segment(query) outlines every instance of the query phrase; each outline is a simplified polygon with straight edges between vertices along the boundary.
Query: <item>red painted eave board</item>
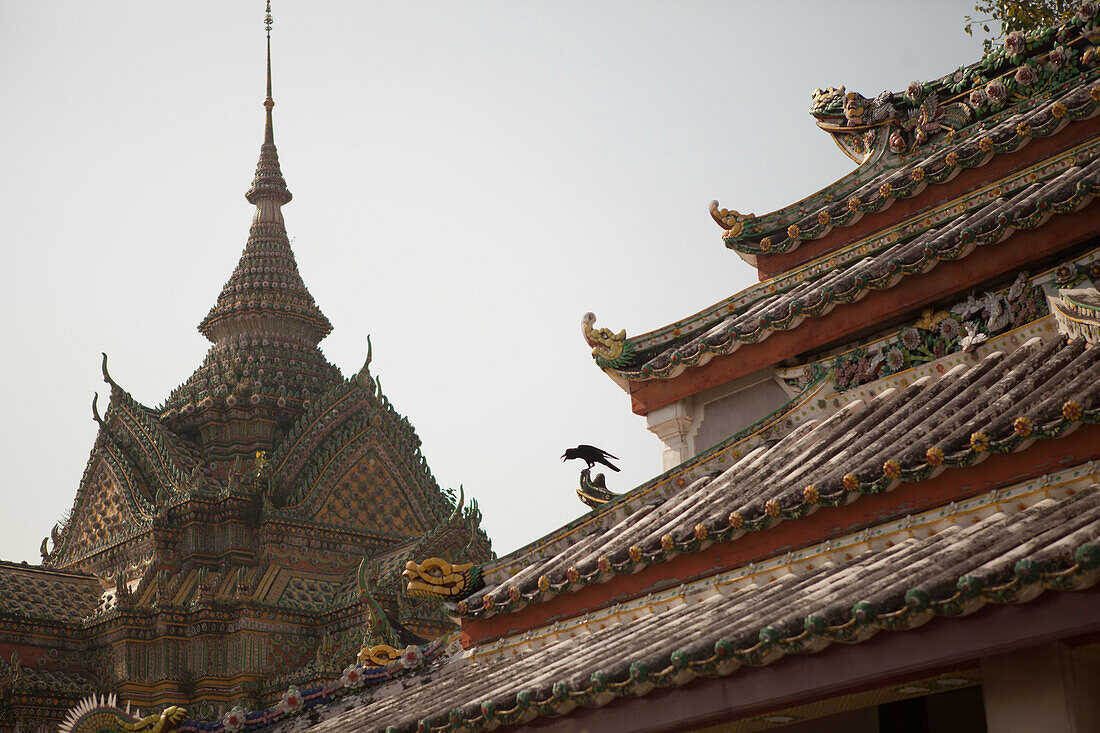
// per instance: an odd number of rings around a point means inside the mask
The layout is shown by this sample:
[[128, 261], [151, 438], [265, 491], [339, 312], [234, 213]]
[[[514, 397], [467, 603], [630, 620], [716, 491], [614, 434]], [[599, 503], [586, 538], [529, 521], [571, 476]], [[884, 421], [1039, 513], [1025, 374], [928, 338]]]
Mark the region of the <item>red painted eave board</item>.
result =
[[838, 227], [819, 239], [805, 242], [795, 250], [785, 253], [756, 255], [760, 279], [764, 280], [781, 274], [857, 240], [889, 227], [908, 218], [1008, 176], [1082, 143], [1100, 133], [1100, 116], [1071, 124], [1059, 133], [1048, 138], [1037, 139], [1010, 153], [997, 155], [986, 166], [965, 170], [948, 182], [940, 185], [934, 184], [912, 198], [899, 200], [883, 211], [868, 213], [851, 226]]
[[870, 324], [886, 322], [916, 311], [953, 293], [963, 293], [990, 280], [1067, 249], [1100, 235], [1100, 215], [1093, 203], [1078, 212], [1054, 217], [1039, 229], [1016, 232], [1003, 242], [979, 247], [962, 260], [941, 262], [927, 274], [905, 277], [894, 287], [881, 291], [872, 291], [855, 303], [838, 305], [826, 315], [807, 319], [792, 330], [775, 332], [760, 343], [743, 345], [732, 353], [715, 357], [703, 366], [691, 367], [674, 379], [631, 382], [629, 389], [633, 412], [641, 415], [761, 369], [835, 342], [866, 329]]

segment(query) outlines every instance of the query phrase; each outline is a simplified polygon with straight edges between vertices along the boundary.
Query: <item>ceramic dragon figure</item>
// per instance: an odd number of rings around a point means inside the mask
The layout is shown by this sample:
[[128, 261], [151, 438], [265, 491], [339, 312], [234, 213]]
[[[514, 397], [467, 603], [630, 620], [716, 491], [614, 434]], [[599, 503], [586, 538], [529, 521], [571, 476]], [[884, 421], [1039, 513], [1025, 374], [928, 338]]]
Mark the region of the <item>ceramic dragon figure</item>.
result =
[[741, 236], [744, 232], [747, 224], [756, 217], [753, 213], [747, 213], [743, 214], [735, 210], [721, 208], [717, 200], [712, 200], [709, 205], [709, 211], [712, 219], [725, 230], [724, 238], [733, 238]]
[[92, 695], [70, 710], [66, 718], [58, 728], [59, 733], [171, 733], [186, 719], [187, 713], [184, 708], [177, 706], [168, 707], [160, 713], [142, 717], [140, 711], [131, 711], [128, 703], [125, 709], [120, 707], [114, 694], [98, 696]]
[[406, 592], [409, 596], [423, 596], [454, 600], [469, 594], [480, 579], [480, 570], [471, 563], [454, 564], [437, 557], [427, 559], [421, 562], [408, 561], [403, 575], [409, 580]]
[[582, 330], [585, 340], [592, 349], [592, 355], [598, 365], [602, 368], [617, 368], [629, 363], [634, 355], [634, 346], [627, 341], [625, 330], [621, 330], [617, 333], [612, 333], [609, 329], [603, 328], [598, 329], [594, 328], [596, 317], [594, 313], [588, 312], [582, 318]]

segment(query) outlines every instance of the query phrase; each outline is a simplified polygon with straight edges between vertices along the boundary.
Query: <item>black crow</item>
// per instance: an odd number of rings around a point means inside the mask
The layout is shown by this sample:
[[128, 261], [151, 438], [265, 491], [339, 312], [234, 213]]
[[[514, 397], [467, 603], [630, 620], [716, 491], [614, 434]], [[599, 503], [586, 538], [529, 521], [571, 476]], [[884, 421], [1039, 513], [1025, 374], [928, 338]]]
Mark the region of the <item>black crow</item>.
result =
[[562, 460], [580, 459], [585, 461], [588, 465], [588, 469], [592, 469], [596, 463], [599, 463], [617, 472], [621, 470], [607, 460], [610, 459], [618, 460], [616, 457], [596, 447], [590, 445], [582, 444], [574, 448], [567, 449], [562, 456]]

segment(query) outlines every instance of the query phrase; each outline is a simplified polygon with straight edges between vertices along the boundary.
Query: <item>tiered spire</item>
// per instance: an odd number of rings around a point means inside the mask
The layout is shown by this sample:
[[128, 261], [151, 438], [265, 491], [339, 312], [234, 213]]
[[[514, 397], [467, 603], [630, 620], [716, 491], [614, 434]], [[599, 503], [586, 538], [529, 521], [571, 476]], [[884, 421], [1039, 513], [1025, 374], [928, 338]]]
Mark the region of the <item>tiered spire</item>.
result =
[[270, 339], [315, 345], [331, 331], [331, 324], [318, 307], [301, 278], [286, 234], [281, 207], [292, 199], [281, 172], [273, 133], [270, 29], [272, 18], [268, 1], [265, 20], [267, 35], [267, 83], [265, 133], [255, 176], [246, 198], [256, 209], [246, 246], [238, 265], [219, 296], [215, 305], [199, 325], [199, 330], [214, 343], [232, 345], [243, 340]]
[[[282, 222], [280, 207], [292, 200], [292, 195], [287, 188], [280, 169], [277, 151], [274, 143], [272, 111], [274, 106], [272, 90], [270, 30], [272, 26], [272, 19], [269, 1], [266, 6], [265, 27], [267, 34], [266, 96], [264, 106], [266, 111], [265, 134], [260, 156], [252, 186], [246, 194], [246, 199], [257, 206], [255, 222], [274, 221]], [[264, 207], [264, 202], [272, 202], [275, 204]]]

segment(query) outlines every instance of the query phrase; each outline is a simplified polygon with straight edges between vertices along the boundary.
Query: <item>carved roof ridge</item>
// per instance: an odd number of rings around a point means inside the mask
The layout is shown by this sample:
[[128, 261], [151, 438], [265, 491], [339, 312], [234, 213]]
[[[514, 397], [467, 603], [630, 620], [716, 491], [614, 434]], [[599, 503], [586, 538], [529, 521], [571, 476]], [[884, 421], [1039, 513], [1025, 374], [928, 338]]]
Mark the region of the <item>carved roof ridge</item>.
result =
[[[198, 450], [187, 438], [174, 432], [163, 425], [156, 411], [142, 404], [120, 385], [112, 379], [107, 371], [107, 358], [104, 353], [103, 364], [104, 379], [111, 387], [111, 398], [102, 420], [97, 419], [101, 425], [101, 429], [110, 432], [113, 438], [124, 446], [133, 445], [138, 448], [136, 455], [145, 470], [159, 483], [168, 485], [163, 487], [170, 490], [182, 491], [198, 477], [191, 475], [197, 467], [200, 472], [200, 480], [207, 484], [212, 480], [202, 469], [204, 463]], [[134, 459], [134, 452], [127, 451], [130, 458]], [[114, 424], [111, 418], [117, 418]]]

